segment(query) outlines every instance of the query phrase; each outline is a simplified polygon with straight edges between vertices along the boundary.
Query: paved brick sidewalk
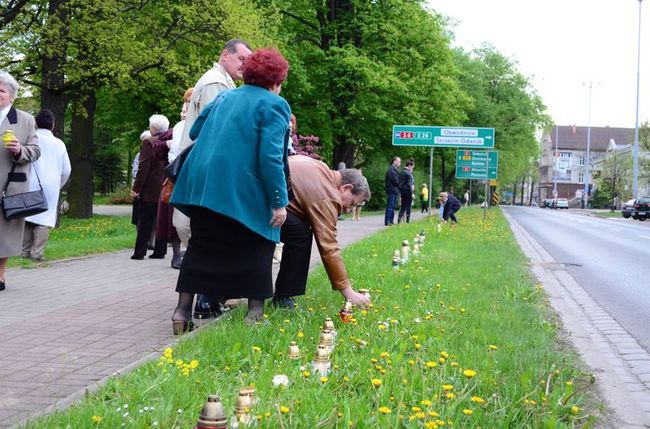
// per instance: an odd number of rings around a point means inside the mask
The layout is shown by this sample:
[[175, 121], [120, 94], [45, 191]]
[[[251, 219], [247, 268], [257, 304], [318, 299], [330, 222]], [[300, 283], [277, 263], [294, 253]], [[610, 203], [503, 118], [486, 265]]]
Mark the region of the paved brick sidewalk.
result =
[[[86, 388], [116, 372], [122, 372], [155, 352], [160, 352], [173, 341], [170, 319], [178, 298], [174, 290], [178, 272], [170, 268], [170, 259], [135, 261], [129, 259], [131, 250], [111, 254], [56, 263], [44, 268], [7, 270], [7, 289], [0, 294], [0, 428], [18, 424], [33, 415], [64, 407], [82, 395]], [[339, 221], [339, 240], [343, 246], [384, 229], [382, 216], [367, 216], [358, 221]], [[318, 263], [317, 248], [313, 245], [312, 264]], [[412, 217], [421, 218], [419, 212]]]

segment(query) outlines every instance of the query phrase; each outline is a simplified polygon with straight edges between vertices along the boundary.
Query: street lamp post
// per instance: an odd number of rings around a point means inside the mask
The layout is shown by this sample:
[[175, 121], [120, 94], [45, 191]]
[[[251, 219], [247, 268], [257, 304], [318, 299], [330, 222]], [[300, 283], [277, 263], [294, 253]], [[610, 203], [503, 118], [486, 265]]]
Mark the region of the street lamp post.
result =
[[588, 208], [588, 197], [590, 178], [590, 152], [591, 130], [591, 117], [592, 95], [593, 82], [589, 82], [589, 100], [588, 121], [587, 144], [587, 150], [585, 162], [584, 189], [583, 200], [584, 208]]
[[554, 163], [553, 170], [553, 178], [554, 182], [553, 195], [554, 198], [557, 198], [558, 194], [557, 193], [557, 187], [558, 163], [559, 159], [558, 148], [558, 141], [559, 125], [556, 124], [555, 143], [555, 150], [553, 156]]
[[633, 153], [633, 197], [638, 198], [638, 186], [639, 164], [638, 156], [639, 148], [639, 105], [640, 71], [640, 64], [641, 42], [641, 10], [642, 0], [639, 0], [639, 16], [638, 33], [637, 74], [636, 99], [635, 131], [635, 137]]

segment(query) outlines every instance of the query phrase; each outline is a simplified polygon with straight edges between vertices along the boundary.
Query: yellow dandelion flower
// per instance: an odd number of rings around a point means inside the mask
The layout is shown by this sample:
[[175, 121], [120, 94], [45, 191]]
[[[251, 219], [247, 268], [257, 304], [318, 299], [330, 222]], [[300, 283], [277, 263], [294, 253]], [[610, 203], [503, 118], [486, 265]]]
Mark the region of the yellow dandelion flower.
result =
[[437, 363], [433, 361], [430, 361], [426, 362], [427, 369], [428, 368], [433, 368], [437, 366]]
[[469, 409], [463, 409], [463, 414], [468, 415], [468, 416], [473, 414], [473, 410]]
[[417, 412], [415, 416], [416, 417], [419, 419], [424, 419], [426, 416], [427, 415], [423, 412]]
[[349, 382], [350, 380], [351, 379], [347, 376], [344, 376], [343, 379], [345, 382]]
[[264, 413], [264, 417], [271, 417], [272, 413], [268, 411]]
[[164, 354], [165, 356], [170, 355], [170, 357], [173, 353], [173, 349], [171, 348], [167, 348], [164, 350]]
[[102, 417], [97, 415], [93, 415], [91, 418], [92, 422], [96, 424], [100, 423], [102, 421]]
[[458, 365], [458, 363], [456, 362], [452, 362], [450, 365], [453, 367], [457, 367]]
[[416, 406], [412, 406], [414, 407], [411, 407], [411, 409], [413, 412], [417, 412], [421, 411], [421, 408]]
[[432, 405], [432, 402], [430, 400], [426, 399], [424, 401], [423, 399], [420, 403], [424, 406], [428, 407]]
[[476, 375], [476, 371], [469, 369], [467, 369], [463, 371], [463, 375], [468, 378], [472, 378]]
[[447, 360], [443, 357], [440, 357], [438, 360], [440, 364], [444, 364], [446, 361]]
[[497, 350], [497, 346], [493, 344], [491, 344], [488, 346], [489, 350], [493, 351]]
[[576, 415], [580, 412], [580, 408], [578, 406], [574, 405], [573, 405], [570, 410], [571, 414]]
[[450, 384], [443, 384], [442, 386], [443, 390], [448, 391], [450, 391], [454, 389], [454, 386]]
[[190, 362], [189, 367], [192, 369], [196, 369], [199, 365], [199, 361], [195, 359]]
[[280, 411], [282, 414], [286, 414], [289, 413], [290, 409], [288, 407], [284, 406], [280, 406]]
[[256, 346], [252, 346], [253, 353], [254, 352], [261, 352], [262, 349], [260, 347]]
[[378, 411], [382, 414], [389, 414], [393, 411], [391, 409], [385, 406], [383, 406], [378, 409]]
[[283, 328], [279, 328], [280, 333], [285, 333], [285, 329]]
[[433, 411], [429, 411], [428, 414], [431, 417], [437, 417], [440, 415], [437, 412]]
[[472, 402], [480, 404], [485, 404], [486, 401], [481, 397], [479, 396], [472, 396], [471, 399]]
[[445, 424], [445, 421], [441, 420], [436, 420], [436, 422], [438, 425], [439, 426], [445, 426], [446, 422]]
[[433, 421], [429, 421], [425, 423], [425, 427], [428, 429], [437, 429], [438, 427], [438, 425]]
[[387, 327], [383, 324], [379, 324], [378, 327], [379, 330], [385, 330], [386, 328]]
[[449, 392], [444, 396], [448, 399], [454, 399], [456, 395], [452, 392]]
[[300, 330], [297, 334], [298, 339], [299, 338], [303, 338], [304, 337], [304, 333], [301, 331]]
[[320, 379], [321, 383], [326, 383], [328, 381], [328, 377], [324, 376], [323, 375]]
[[381, 358], [385, 358], [389, 357], [389, 353], [384, 351], [384, 353], [383, 351], [380, 355]]
[[381, 387], [382, 383], [382, 380], [374, 378], [371, 381], [373, 386], [376, 388], [377, 388]]
[[413, 365], [415, 364], [415, 360], [411, 359], [409, 359], [408, 362], [409, 365]]
[[450, 356], [449, 355], [446, 351], [441, 351], [440, 354], [440, 356], [446, 359]]
[[416, 343], [415, 346], [416, 350], [420, 350], [422, 346], [420, 345], [422, 344]]
[[361, 315], [366, 316], [368, 314], [367, 310], [363, 309], [362, 311], [361, 309]]
[[311, 375], [309, 371], [303, 371], [303, 375], [306, 379], [307, 378]]

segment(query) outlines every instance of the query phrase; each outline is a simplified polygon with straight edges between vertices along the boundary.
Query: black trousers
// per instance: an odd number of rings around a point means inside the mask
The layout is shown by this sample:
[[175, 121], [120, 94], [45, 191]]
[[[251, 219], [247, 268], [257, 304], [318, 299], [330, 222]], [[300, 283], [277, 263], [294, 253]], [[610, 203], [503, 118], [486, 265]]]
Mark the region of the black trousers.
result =
[[282, 256], [280, 267], [275, 286], [275, 296], [279, 298], [286, 298], [305, 294], [309, 268], [313, 236], [312, 230], [309, 224], [291, 212], [287, 212], [287, 218], [281, 229], [281, 240], [284, 244], [282, 252]]
[[403, 219], [406, 223], [410, 222], [411, 211], [412, 199], [412, 195], [410, 192], [406, 193], [407, 192], [401, 192], [401, 205], [398, 217], [398, 222], [399, 224]]
[[152, 233], [156, 215], [158, 204], [157, 202], [150, 202], [140, 201], [139, 206], [138, 214], [137, 233], [135, 245], [134, 255], [139, 257], [141, 256], [145, 256], [147, 252], [147, 245]]

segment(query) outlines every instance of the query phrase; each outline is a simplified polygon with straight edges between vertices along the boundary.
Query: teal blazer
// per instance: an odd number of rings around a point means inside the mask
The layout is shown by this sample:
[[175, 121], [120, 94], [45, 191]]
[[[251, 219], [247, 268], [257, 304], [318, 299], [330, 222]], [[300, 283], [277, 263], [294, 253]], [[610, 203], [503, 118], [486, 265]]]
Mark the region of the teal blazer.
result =
[[287, 207], [288, 195], [284, 167], [287, 152], [288, 130], [291, 112], [287, 101], [264, 88], [252, 85], [244, 85], [219, 96], [203, 110], [191, 129], [191, 136], [196, 138], [193, 149], [188, 156], [176, 181], [170, 203], [191, 218], [190, 206], [204, 207], [238, 221], [256, 233], [271, 241], [279, 242], [280, 228], [269, 226], [273, 208]]

